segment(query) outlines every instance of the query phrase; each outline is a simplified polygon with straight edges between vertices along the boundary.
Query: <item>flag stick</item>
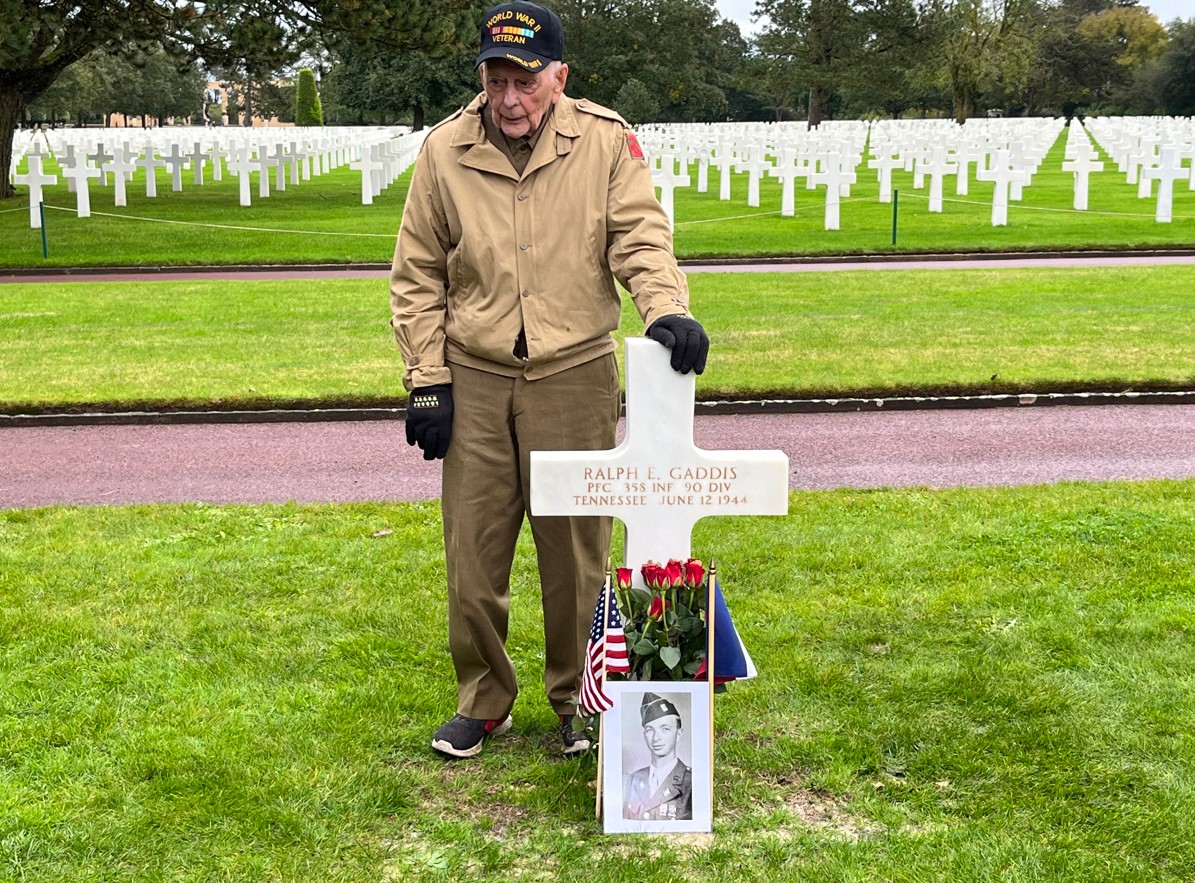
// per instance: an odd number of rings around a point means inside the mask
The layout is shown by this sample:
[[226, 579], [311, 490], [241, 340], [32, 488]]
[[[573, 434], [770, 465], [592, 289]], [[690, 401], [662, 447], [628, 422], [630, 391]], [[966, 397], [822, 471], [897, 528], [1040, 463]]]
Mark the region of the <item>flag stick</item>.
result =
[[[605, 711], [600, 714], [596, 788], [595, 803], [595, 818], [600, 819], [602, 812], [602, 795], [604, 783], [605, 721]], [[603, 613], [602, 625], [604, 630], [609, 622], [609, 610], [612, 581], [611, 563], [609, 557], [607, 561], [606, 578], [602, 589], [603, 595]], [[602, 647], [601, 674], [601, 682], [604, 688], [606, 684], [606, 656], [608, 641], [603, 640]]]
[[715, 729], [714, 706], [716, 678], [715, 673], [715, 607], [716, 561], [711, 558], [708, 579], [709, 588], [707, 602], [707, 672], [709, 691], [709, 776], [711, 800], [713, 795], [714, 775], [714, 733]]

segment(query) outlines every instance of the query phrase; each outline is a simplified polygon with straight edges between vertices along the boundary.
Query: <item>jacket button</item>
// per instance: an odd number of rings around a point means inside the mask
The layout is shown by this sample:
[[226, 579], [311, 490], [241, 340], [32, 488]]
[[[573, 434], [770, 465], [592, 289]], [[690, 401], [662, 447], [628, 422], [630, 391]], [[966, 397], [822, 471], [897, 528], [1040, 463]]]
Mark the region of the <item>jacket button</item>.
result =
[[530, 247], [529, 243], [524, 242], [519, 244], [520, 251], [521, 250], [526, 250]]
[[524, 289], [521, 293], [522, 297], [526, 298], [527, 297], [531, 296], [531, 291], [527, 289]]
[[524, 201], [528, 198], [528, 194], [523, 193], [519, 193], [517, 197], [518, 201]]

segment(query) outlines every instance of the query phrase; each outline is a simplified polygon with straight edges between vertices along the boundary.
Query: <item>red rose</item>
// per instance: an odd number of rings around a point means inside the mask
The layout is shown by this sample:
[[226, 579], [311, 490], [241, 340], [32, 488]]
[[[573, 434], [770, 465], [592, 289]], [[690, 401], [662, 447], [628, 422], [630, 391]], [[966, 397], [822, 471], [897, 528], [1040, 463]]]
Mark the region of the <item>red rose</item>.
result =
[[650, 561], [643, 565], [641, 569], [645, 585], [650, 588], [654, 589], [658, 589], [667, 585], [664, 569], [654, 561]]
[[659, 621], [663, 616], [668, 605], [664, 598], [658, 594], [653, 597], [648, 610], [648, 618], [654, 621]]
[[679, 560], [671, 559], [664, 569], [665, 578], [667, 587], [680, 587], [683, 583], [683, 565]]
[[629, 589], [632, 584], [633, 572], [631, 568], [617, 568], [616, 575], [617, 585], [619, 589], [624, 590]]
[[691, 557], [684, 565], [684, 584], [691, 588], [699, 587], [702, 583], [705, 573], [705, 569], [701, 561]]

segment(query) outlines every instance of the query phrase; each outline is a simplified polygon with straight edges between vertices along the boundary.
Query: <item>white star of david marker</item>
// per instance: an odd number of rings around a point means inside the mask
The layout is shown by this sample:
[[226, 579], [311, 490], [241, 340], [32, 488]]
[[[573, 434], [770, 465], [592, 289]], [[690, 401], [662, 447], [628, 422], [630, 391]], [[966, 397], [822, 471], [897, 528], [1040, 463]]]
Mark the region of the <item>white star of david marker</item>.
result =
[[634, 569], [634, 586], [644, 587], [639, 569], [645, 562], [689, 557], [693, 525], [703, 517], [719, 515], [784, 515], [788, 505], [788, 457], [780, 450], [711, 451], [698, 448], [693, 441], [695, 374], [681, 375], [670, 367], [670, 350], [647, 338], [626, 339], [626, 429], [624, 441], [615, 449], [600, 451], [537, 451], [531, 453], [531, 511], [537, 515], [608, 515], [618, 518], [626, 527], [625, 565]]

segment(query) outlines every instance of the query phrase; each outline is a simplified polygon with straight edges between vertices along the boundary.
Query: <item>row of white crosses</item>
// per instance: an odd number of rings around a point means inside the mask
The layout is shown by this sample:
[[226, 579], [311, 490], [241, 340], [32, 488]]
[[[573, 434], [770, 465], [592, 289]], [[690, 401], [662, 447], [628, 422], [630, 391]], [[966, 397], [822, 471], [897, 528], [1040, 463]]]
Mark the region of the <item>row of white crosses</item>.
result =
[[1019, 201], [1063, 127], [1062, 119], [1047, 119], [973, 120], [961, 127], [950, 121], [884, 121], [872, 124], [856, 121], [833, 121], [811, 130], [803, 123], [644, 126], [639, 137], [651, 160], [653, 179], [670, 222], [675, 224], [674, 191], [692, 185], [689, 166], [697, 162], [696, 192], [708, 192], [710, 166], [720, 171], [719, 199], [731, 200], [732, 172], [747, 173], [747, 206], [758, 207], [760, 181], [769, 176], [781, 183], [781, 216], [794, 216], [796, 180], [804, 178], [807, 191], [824, 186], [824, 228], [840, 230], [840, 200], [849, 197], [866, 147], [870, 149], [869, 169], [876, 170], [881, 202], [892, 201], [892, 172], [898, 168], [914, 174], [914, 189], [928, 188], [928, 210], [943, 212], [945, 178], [955, 176], [955, 194], [968, 196], [970, 177], [994, 183], [992, 224], [1006, 225], [1009, 201]]
[[766, 176], [778, 179], [782, 186], [781, 216], [795, 215], [795, 181], [804, 177], [808, 191], [825, 186], [825, 227], [831, 230], [839, 229], [839, 199], [850, 195], [850, 186], [855, 183], [855, 169], [861, 161], [868, 130], [867, 123], [853, 121], [845, 123], [829, 123], [812, 131], [803, 124], [699, 124], [643, 127], [640, 139], [650, 159], [654, 184], [661, 190], [660, 202], [674, 224], [674, 190], [691, 185], [690, 164], [697, 163], [697, 193], [709, 191], [709, 171], [711, 166], [719, 171], [719, 200], [730, 201], [732, 176], [734, 172], [747, 173], [747, 207], [760, 206], [760, 183]]
[[30, 224], [35, 228], [40, 226], [39, 204], [44, 200], [46, 188], [58, 185], [58, 177], [44, 172], [44, 163], [52, 151], [70, 190], [76, 197], [76, 214], [81, 218], [91, 216], [90, 181], [98, 179], [105, 187], [111, 174], [115, 207], [127, 206], [127, 188], [137, 171], [143, 172], [146, 198], [157, 198], [157, 169], [165, 167], [170, 171], [172, 193], [184, 190], [184, 169], [191, 168], [190, 186], [204, 186], [206, 169], [214, 182], [222, 180], [224, 167], [239, 178], [239, 201], [242, 206], [252, 205], [251, 174], [258, 174], [257, 198], [269, 198], [271, 189], [280, 190], [347, 165], [362, 172], [362, 204], [369, 204], [413, 163], [426, 132], [411, 134], [404, 129], [369, 127], [281, 129], [217, 129], [183, 127], [142, 131], [123, 129], [58, 130], [51, 133], [26, 134], [15, 141], [13, 171], [24, 161], [28, 171], [13, 175], [14, 182], [30, 189]]
[[968, 120], [964, 125], [942, 120], [885, 120], [873, 124], [868, 148], [872, 158], [867, 165], [877, 173], [882, 203], [892, 199], [891, 173], [898, 168], [913, 174], [913, 190], [923, 189], [928, 181], [927, 209], [933, 213], [944, 212], [944, 179], [954, 175], [956, 196], [968, 196], [973, 167], [975, 180], [993, 182], [992, 225], [1007, 225], [1008, 202], [1020, 200], [1061, 130], [1063, 121], [1050, 118], [1024, 118], [1019, 119]]
[[1153, 182], [1158, 181], [1155, 221], [1168, 224], [1173, 219], [1173, 192], [1175, 183], [1185, 179], [1188, 183], [1188, 190], [1195, 191], [1195, 122], [1189, 117], [1093, 117], [1086, 121], [1087, 130], [1116, 164], [1119, 172], [1125, 175], [1126, 184], [1137, 185], [1139, 199], [1149, 199], [1153, 193]]

